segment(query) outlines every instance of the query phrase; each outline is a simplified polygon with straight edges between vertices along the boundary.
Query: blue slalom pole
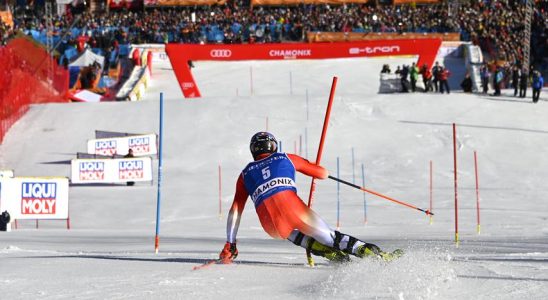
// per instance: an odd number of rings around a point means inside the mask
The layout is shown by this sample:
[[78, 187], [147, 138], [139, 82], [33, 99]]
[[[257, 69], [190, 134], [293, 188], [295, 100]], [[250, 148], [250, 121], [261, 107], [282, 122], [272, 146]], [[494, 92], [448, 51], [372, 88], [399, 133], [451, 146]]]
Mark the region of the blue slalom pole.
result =
[[160, 219], [161, 190], [162, 172], [162, 152], [163, 130], [163, 93], [160, 93], [160, 97], [159, 130], [159, 147], [158, 151], [159, 153], [158, 174], [158, 178], [157, 183], [158, 181], [157, 194], [157, 202], [156, 223], [155, 247], [155, 253], [158, 254], [159, 246], [159, 241]]
[[[367, 223], [367, 216], [366, 199], [366, 195], [364, 191], [363, 195], [364, 207], [364, 224]], [[365, 186], [365, 176], [364, 165], [362, 162], [361, 166], [362, 176], [362, 186]]]
[[[337, 231], [340, 227], [340, 184], [341, 183], [337, 182]], [[337, 157], [337, 177], [340, 178], [339, 169], [339, 157]]]

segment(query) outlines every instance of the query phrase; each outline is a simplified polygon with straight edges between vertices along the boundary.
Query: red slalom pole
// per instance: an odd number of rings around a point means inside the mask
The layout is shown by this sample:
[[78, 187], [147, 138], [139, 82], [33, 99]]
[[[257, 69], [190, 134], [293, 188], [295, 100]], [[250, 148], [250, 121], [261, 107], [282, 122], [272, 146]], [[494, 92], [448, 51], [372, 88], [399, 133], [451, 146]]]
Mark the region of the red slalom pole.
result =
[[[324, 143], [325, 137], [327, 131], [333, 100], [337, 82], [337, 77], [333, 77], [333, 80], [331, 89], [327, 108], [324, 120], [321, 137], [316, 159], [316, 165], [319, 165], [321, 161]], [[315, 178], [312, 178], [311, 186], [309, 196], [308, 203], [308, 207], [312, 207], [313, 196], [315, 189]]]
[[457, 157], [456, 136], [456, 126], [454, 122], [453, 125], [453, 144], [454, 172], [454, 181], [455, 207], [455, 241], [457, 248], [459, 245], [458, 224], [458, 195], [457, 190], [458, 192], [457, 167]]
[[475, 150], [474, 152], [474, 157], [475, 171], [476, 191], [476, 196], [477, 216], [477, 233], [480, 234], [480, 207], [479, 188], [478, 171], [477, 158], [477, 154]]
[[[331, 110], [338, 78], [333, 76], [332, 86], [331, 87], [330, 94], [323, 125], [321, 137], [315, 164], [318, 165], [320, 164], [323, 150], [324, 142], [328, 126]], [[308, 207], [312, 206], [313, 195], [315, 190], [315, 178], [312, 178], [311, 184], [308, 201]], [[308, 264], [311, 266], [314, 266], [314, 261], [311, 255], [310, 249], [306, 251]]]

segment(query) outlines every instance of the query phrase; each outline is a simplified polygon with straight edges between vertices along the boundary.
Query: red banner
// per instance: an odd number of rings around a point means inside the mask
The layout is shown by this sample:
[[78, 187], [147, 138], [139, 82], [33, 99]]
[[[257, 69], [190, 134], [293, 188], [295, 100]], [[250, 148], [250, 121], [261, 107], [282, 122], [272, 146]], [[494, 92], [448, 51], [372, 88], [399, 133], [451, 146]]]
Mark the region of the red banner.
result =
[[417, 65], [426, 64], [431, 67], [441, 45], [442, 39], [406, 39], [404, 40], [377, 40], [347, 43], [343, 42], [337, 43], [296, 43], [239, 45], [208, 45], [186, 44], [166, 44], [166, 52], [173, 67], [183, 93], [186, 98], [200, 97], [201, 95], [188, 66], [188, 61], [204, 60], [213, 61], [261, 60], [304, 59], [322, 59], [388, 56], [419, 55]]

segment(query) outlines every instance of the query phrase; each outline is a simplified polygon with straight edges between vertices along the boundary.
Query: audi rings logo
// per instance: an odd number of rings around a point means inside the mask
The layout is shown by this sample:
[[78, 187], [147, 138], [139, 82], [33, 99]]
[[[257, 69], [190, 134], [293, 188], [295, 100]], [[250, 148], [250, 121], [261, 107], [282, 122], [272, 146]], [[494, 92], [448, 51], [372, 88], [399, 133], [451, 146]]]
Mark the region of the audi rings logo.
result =
[[227, 49], [214, 49], [210, 51], [210, 56], [214, 58], [226, 58], [231, 57], [232, 53], [232, 51]]

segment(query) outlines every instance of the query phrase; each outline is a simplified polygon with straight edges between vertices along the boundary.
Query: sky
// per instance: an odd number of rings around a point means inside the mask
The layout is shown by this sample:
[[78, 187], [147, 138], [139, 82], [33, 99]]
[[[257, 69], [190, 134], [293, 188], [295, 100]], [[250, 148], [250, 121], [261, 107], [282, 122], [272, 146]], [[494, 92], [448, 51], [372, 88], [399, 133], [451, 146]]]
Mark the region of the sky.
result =
[[[20, 221], [16, 230], [0, 233], [0, 295], [5, 299], [258, 299], [548, 299], [548, 189], [545, 184], [548, 173], [548, 101], [545, 88], [537, 105], [529, 99], [513, 98], [513, 90], [505, 89], [500, 97], [459, 92], [463, 61], [457, 59], [441, 60], [453, 71], [451, 94], [417, 93], [379, 94], [379, 71], [386, 62], [392, 67], [413, 62], [415, 57], [385, 57], [377, 58], [290, 61], [196, 62], [193, 72], [203, 98], [183, 99], [169, 61], [155, 61], [146, 97], [142, 101], [35, 105], [11, 128], [0, 147], [0, 169], [13, 169], [16, 176], [70, 176], [70, 160], [86, 150], [86, 142], [99, 130], [139, 133], [159, 133], [159, 93], [164, 97], [163, 165], [160, 192], [160, 243], [158, 255], [154, 250], [158, 187], [158, 158], [153, 159], [155, 181], [134, 185], [73, 185], [69, 192], [70, 231], [63, 220], [40, 221], [38, 230], [34, 221]], [[217, 257], [226, 240], [226, 214], [232, 201], [237, 176], [251, 159], [248, 143], [254, 132], [268, 130], [282, 142], [282, 150], [315, 160], [333, 76], [338, 80], [321, 163], [330, 174], [424, 209], [430, 209], [430, 163], [432, 167], [432, 221], [423, 213], [330, 180], [318, 180], [312, 207], [334, 228], [339, 214], [340, 230], [390, 251], [401, 248], [406, 255], [390, 263], [354, 258], [351, 263], [336, 266], [317, 256], [315, 268], [308, 267], [304, 250], [285, 240], [273, 240], [262, 230], [252, 204], [246, 206], [238, 235], [239, 256], [233, 265], [213, 265], [196, 271], [192, 268]], [[459, 244], [455, 244], [455, 198], [452, 123], [457, 129], [458, 220]], [[299, 196], [307, 200], [311, 179], [303, 175], [296, 176]], [[477, 202], [474, 152], [477, 156], [481, 231], [477, 232]], [[253, 68], [253, 93], [248, 72]], [[219, 194], [219, 167], [221, 171], [221, 190]]]

